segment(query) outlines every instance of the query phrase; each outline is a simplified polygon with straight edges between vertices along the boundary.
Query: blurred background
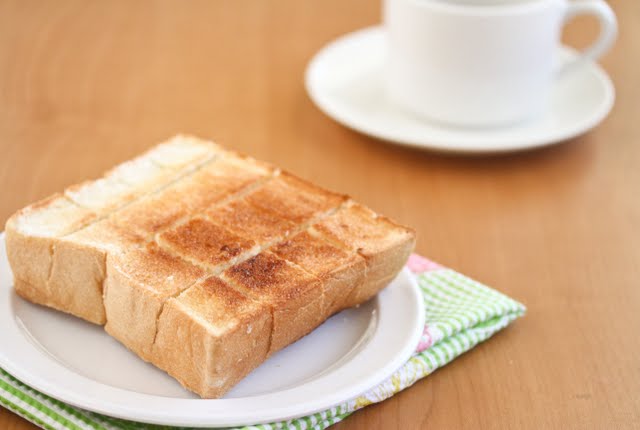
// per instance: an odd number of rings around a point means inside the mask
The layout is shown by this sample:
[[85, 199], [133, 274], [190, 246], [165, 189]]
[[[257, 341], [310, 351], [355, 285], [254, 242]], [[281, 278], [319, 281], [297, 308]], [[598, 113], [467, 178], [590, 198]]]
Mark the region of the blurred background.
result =
[[[601, 63], [616, 85], [617, 99], [611, 115], [592, 132], [561, 145], [537, 151], [494, 157], [453, 157], [395, 147], [348, 130], [322, 114], [307, 97], [303, 81], [305, 66], [318, 50], [338, 36], [380, 22], [380, 3], [374, 0], [274, 1], [47, 1], [0, 1], [0, 220], [5, 221], [16, 209], [100, 172], [179, 132], [194, 134], [272, 162], [331, 189], [343, 191], [380, 212], [418, 230], [418, 252], [510, 294], [530, 307], [528, 316], [492, 340], [490, 349], [483, 345], [425, 381], [382, 404], [366, 409], [335, 428], [544, 428], [631, 428], [640, 422], [640, 349], [627, 333], [639, 324], [640, 241], [635, 239], [640, 229], [640, 83], [640, 1], [614, 0], [609, 2], [619, 18], [620, 37]], [[593, 40], [598, 25], [588, 18], [578, 18], [565, 30], [564, 42], [580, 48]], [[600, 350], [602, 344], [619, 344], [616, 350]]]

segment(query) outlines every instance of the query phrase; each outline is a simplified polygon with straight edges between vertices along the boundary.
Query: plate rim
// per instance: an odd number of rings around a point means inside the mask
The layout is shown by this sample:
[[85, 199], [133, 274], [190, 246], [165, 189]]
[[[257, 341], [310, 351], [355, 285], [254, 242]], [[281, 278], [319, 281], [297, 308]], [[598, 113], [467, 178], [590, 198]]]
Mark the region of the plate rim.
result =
[[[421, 292], [415, 279], [405, 266], [398, 275], [398, 283], [392, 287], [398, 290], [396, 296], [407, 295], [403, 302], [413, 304], [413, 311], [407, 320], [411, 322], [412, 332], [406, 335], [402, 348], [391, 355], [384, 366], [378, 368], [355, 384], [319, 398], [307, 392], [304, 402], [292, 405], [287, 402], [275, 404], [267, 398], [275, 398], [280, 401], [304, 391], [306, 387], [314, 385], [315, 380], [271, 393], [248, 397], [224, 399], [178, 399], [134, 392], [102, 383], [74, 371], [27, 339], [28, 332], [19, 327], [20, 321], [12, 311], [4, 312], [5, 308], [12, 308], [13, 285], [0, 285], [0, 328], [4, 338], [0, 345], [0, 366], [17, 379], [40, 392], [65, 403], [87, 410], [112, 417], [153, 424], [198, 427], [224, 427], [280, 421], [302, 417], [332, 408], [361, 394], [385, 380], [408, 360], [415, 350], [423, 331], [425, 315]], [[5, 276], [12, 277], [6, 254], [4, 231], [0, 235], [0, 268]], [[387, 332], [391, 331], [389, 315], [386, 324], [380, 309], [386, 305], [382, 300], [391, 301], [395, 296], [386, 299], [377, 298], [376, 312], [378, 320], [375, 332], [385, 323]], [[107, 401], [96, 396], [96, 392], [129, 398], [133, 395], [137, 402], [133, 407], [129, 400], [113, 406], [113, 396]], [[236, 412], [227, 416], [205, 415], [225, 409], [247, 408], [249, 402], [253, 408], [248, 415]], [[330, 373], [336, 378], [340, 371], [359, 356], [364, 358], [367, 346], [346, 363]], [[139, 404], [146, 401], [158, 407], [152, 411], [149, 405]], [[38, 370], [28, 366], [35, 364], [45, 364]], [[260, 410], [256, 407], [256, 402], [268, 405]], [[53, 369], [58, 372], [52, 376], [43, 374]], [[30, 353], [26, 360], [16, 361], [26, 353]], [[409, 315], [408, 309], [402, 309], [402, 315]], [[175, 411], [189, 410], [181, 414]], [[61, 387], [55, 384], [62, 381]], [[321, 376], [320, 381], [327, 380]], [[368, 344], [374, 340], [375, 334]]]
[[[597, 62], [590, 62], [585, 65], [589, 72], [597, 79], [605, 94], [599, 104], [586, 115], [561, 133], [540, 135], [532, 137], [514, 138], [511, 144], [492, 144], [482, 141], [482, 145], [476, 146], [466, 138], [452, 139], [438, 137], [432, 140], [414, 138], [394, 135], [373, 127], [363, 126], [360, 121], [350, 119], [348, 114], [344, 114], [340, 109], [336, 109], [331, 96], [327, 96], [317, 83], [319, 74], [318, 70], [327, 56], [340, 49], [346, 44], [372, 37], [383, 37], [385, 30], [381, 24], [362, 28], [342, 35], [326, 43], [311, 59], [306, 65], [304, 83], [307, 94], [316, 107], [327, 116], [347, 128], [389, 144], [439, 153], [469, 155], [486, 155], [518, 152], [541, 148], [561, 143], [585, 133], [595, 127], [607, 117], [613, 107], [615, 100], [615, 88], [609, 76]], [[576, 50], [561, 43], [558, 48], [561, 52], [573, 56], [577, 55]], [[445, 129], [451, 131], [457, 128], [440, 125]], [[486, 133], [486, 130], [478, 129], [479, 134]], [[473, 129], [458, 129], [467, 132]]]

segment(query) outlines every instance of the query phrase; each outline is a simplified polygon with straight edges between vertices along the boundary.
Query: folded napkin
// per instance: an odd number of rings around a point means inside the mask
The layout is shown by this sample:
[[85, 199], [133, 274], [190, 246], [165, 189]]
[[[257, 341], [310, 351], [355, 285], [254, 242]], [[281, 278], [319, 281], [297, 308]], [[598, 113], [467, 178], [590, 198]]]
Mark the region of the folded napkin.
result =
[[[342, 420], [354, 412], [373, 403], [381, 402], [413, 384], [493, 335], [525, 312], [524, 306], [504, 295], [456, 272], [438, 265], [418, 255], [412, 255], [406, 265], [414, 275], [422, 291], [426, 315], [425, 325], [422, 337], [412, 357], [389, 378], [377, 386], [349, 401], [325, 411], [301, 418], [269, 424], [247, 426], [242, 429], [324, 429]], [[44, 429], [80, 430], [84, 429], [107, 430], [155, 429], [171, 429], [171, 427], [151, 425], [116, 419], [79, 409], [51, 398], [27, 386], [0, 368], [0, 402], [3, 406]]]

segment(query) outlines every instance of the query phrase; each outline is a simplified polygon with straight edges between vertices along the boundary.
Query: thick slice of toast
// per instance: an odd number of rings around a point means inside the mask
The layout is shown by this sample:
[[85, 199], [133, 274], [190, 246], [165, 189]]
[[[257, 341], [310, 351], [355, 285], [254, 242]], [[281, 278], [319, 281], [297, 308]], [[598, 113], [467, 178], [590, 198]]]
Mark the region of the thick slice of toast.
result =
[[369, 299], [387, 284], [402, 267], [414, 245], [414, 233], [337, 193], [330, 192], [270, 165], [224, 149], [212, 143], [180, 135], [107, 172], [102, 178], [77, 185], [17, 212], [6, 223], [7, 250], [18, 294], [28, 299], [72, 314], [104, 326], [108, 333], [144, 359], [167, 371], [187, 388], [205, 397], [219, 397], [268, 357], [311, 331], [332, 314]]

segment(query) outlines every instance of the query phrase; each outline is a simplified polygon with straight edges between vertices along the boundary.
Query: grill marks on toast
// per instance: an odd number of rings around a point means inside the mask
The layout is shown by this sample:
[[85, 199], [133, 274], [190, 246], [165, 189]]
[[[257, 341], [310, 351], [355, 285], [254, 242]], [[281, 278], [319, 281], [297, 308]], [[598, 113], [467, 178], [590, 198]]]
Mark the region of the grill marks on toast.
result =
[[[106, 330], [133, 351], [167, 371], [189, 389], [205, 397], [219, 397], [268, 356], [308, 333], [332, 314], [368, 299], [395, 275], [413, 247], [413, 233], [338, 194], [323, 189], [269, 165], [193, 138], [178, 137], [108, 171], [103, 179], [69, 188], [64, 195], [57, 195], [22, 211], [52, 208], [27, 226], [37, 243], [31, 245], [48, 263], [45, 285], [61, 291], [70, 286], [89, 285], [79, 298], [83, 308], [70, 303], [79, 297], [59, 295], [58, 301], [47, 299], [40, 302], [106, 326]], [[41, 286], [42, 273], [29, 273], [28, 267], [21, 269], [27, 279], [21, 279], [22, 293], [37, 302], [42, 296], [31, 297], [29, 285]], [[51, 232], [48, 218], [66, 220]], [[42, 231], [57, 239], [37, 242]], [[19, 224], [20, 217], [14, 216], [9, 223]], [[95, 304], [87, 312], [86, 302]], [[7, 234], [7, 246], [14, 236]], [[235, 345], [232, 352], [225, 345]]]
[[380, 290], [380, 285], [385, 285], [393, 279], [397, 273], [398, 269], [408, 258], [415, 244], [415, 233], [410, 229], [398, 225], [386, 217], [377, 214], [364, 206], [354, 202], [350, 202], [338, 211], [334, 216], [314, 225], [311, 229], [312, 233], [338, 247], [350, 252], [355, 252], [365, 260], [366, 266], [363, 286], [354, 290], [345, 303], [346, 307], [353, 306], [370, 298]]
[[[126, 162], [107, 172], [104, 177], [68, 187], [64, 193], [55, 195], [29, 206], [18, 213], [26, 211], [36, 212], [41, 209], [48, 209], [41, 214], [55, 220], [55, 223], [49, 222], [43, 225], [42, 231], [28, 231], [34, 227], [32, 221], [28, 227], [26, 233], [43, 234], [54, 237], [63, 237], [75, 233], [117, 213], [127, 207], [148, 196], [157, 195], [167, 188], [193, 175], [205, 166], [211, 163], [222, 151], [216, 144], [200, 142], [208, 147], [210, 152], [201, 151], [203, 159], [193, 160], [191, 165], [182, 165], [169, 171], [164, 171], [164, 177], [148, 178], [136, 184], [133, 171], [139, 166], [149, 165], [158, 166], [158, 163], [148, 159], [154, 152], [153, 149], [131, 161]], [[110, 202], [101, 205], [96, 196], [102, 194], [106, 192], [120, 204]], [[165, 145], [177, 146], [177, 137], [155, 148], [161, 148]], [[116, 189], [109, 189], [109, 185], [114, 185]], [[118, 197], [114, 195], [120, 192], [124, 193]], [[51, 230], [52, 226], [59, 228]]]
[[[157, 202], [167, 202], [177, 208], [178, 218], [170, 219], [162, 218], [162, 205], [159, 211], [153, 212], [154, 197], [138, 202], [112, 217], [119, 226], [127, 225], [138, 234], [142, 235], [147, 243], [156, 247], [172, 257], [199, 269], [203, 275], [174, 291], [156, 294], [153, 301], [153, 310], [138, 318], [148, 327], [153, 326], [153, 334], [150, 344], [140, 345], [135, 339], [128, 339], [127, 327], [107, 324], [107, 331], [146, 359], [152, 360], [151, 351], [156, 339], [165, 304], [207, 277], [220, 272], [254, 246], [249, 240], [239, 244], [239, 238], [222, 227], [211, 222], [198, 213], [207, 208], [214, 208], [241, 198], [278, 175], [279, 171], [271, 166], [233, 153], [226, 153], [183, 181], [165, 189], [158, 197]], [[108, 314], [116, 313], [122, 307], [106, 296], [120, 294], [131, 308], [133, 299], [126, 297], [136, 295], [130, 291], [141, 287], [122, 279], [112, 282], [106, 290], [105, 301]], [[155, 222], [152, 214], [160, 214], [160, 223]], [[135, 220], [143, 220], [136, 225], [143, 228], [136, 228]], [[179, 191], [190, 194], [181, 196]], [[119, 216], [126, 212], [126, 217]]]
[[[285, 260], [279, 258], [269, 252], [265, 251], [239, 264], [232, 266], [221, 275], [223, 279], [250, 298], [269, 307], [273, 323], [267, 352], [267, 356], [305, 335], [313, 328], [321, 323], [322, 291], [319, 279], [301, 270]], [[315, 312], [311, 312], [310, 321], [305, 323], [298, 320], [302, 309], [313, 305]]]
[[246, 239], [250, 239], [255, 240], [260, 243], [271, 243], [289, 235], [296, 227], [296, 223], [278, 216], [272, 212], [251, 204], [246, 196], [220, 207], [209, 208], [205, 213], [205, 216], [216, 224], [225, 226], [231, 232]]
[[[272, 209], [271, 205], [260, 205], [261, 196], [270, 195], [270, 189], [281, 190], [279, 171], [275, 171], [272, 176], [255, 182], [239, 192], [205, 210], [204, 213], [186, 217], [172, 227], [155, 234], [155, 241], [168, 252], [181, 257], [208, 271], [213, 275], [217, 275], [232, 265], [241, 263], [280, 242], [290, 235], [306, 230], [309, 226], [331, 215], [346, 201], [347, 197], [326, 191], [305, 182], [303, 186], [307, 193], [314, 186], [320, 195], [315, 200], [307, 199], [304, 208], [304, 216], [296, 215], [294, 219], [285, 219], [277, 209]], [[290, 189], [290, 194], [280, 198], [284, 200], [295, 200], [298, 194], [295, 189]], [[285, 181], [297, 184], [289, 179], [290, 173]], [[293, 207], [292, 202], [285, 203]]]
[[195, 217], [175, 228], [166, 231], [157, 237], [158, 243], [164, 248], [169, 249], [175, 254], [182, 258], [206, 269], [215, 274], [224, 269], [225, 266], [235, 264], [245, 254], [258, 251], [258, 244], [250, 239], [245, 239], [202, 217]]
[[149, 241], [153, 240], [153, 236], [187, 220], [209, 208], [219, 206], [236, 199], [260, 186], [279, 173], [277, 169], [257, 164], [253, 164], [252, 160], [244, 159], [233, 154], [219, 156], [214, 160], [182, 180], [174, 183], [115, 214], [114, 218], [117, 223], [135, 231]]
[[[215, 207], [156, 236], [161, 247], [171, 253], [187, 260], [211, 274], [211, 279], [218, 279], [242, 297], [256, 305], [262, 314], [255, 316], [255, 331], [245, 333], [242, 342], [251, 342], [254, 347], [250, 357], [243, 355], [237, 358], [242, 364], [239, 372], [229, 376], [222, 386], [203, 385], [200, 376], [183, 369], [189, 376], [179, 379], [186, 387], [206, 396], [219, 396], [260, 363], [269, 355], [301, 337], [323, 321], [322, 314], [324, 292], [319, 279], [290, 263], [269, 254], [268, 250], [290, 236], [306, 230], [310, 225], [332, 215], [347, 198], [329, 192], [314, 203], [307, 203], [305, 216], [297, 218], [298, 223], [284, 218], [276, 211], [254, 204], [254, 194], [270, 188], [271, 184], [280, 178], [276, 177], [262, 186]], [[170, 371], [171, 353], [165, 351], [162, 345], [168, 344], [172, 335], [164, 332], [173, 330], [174, 325], [182, 327], [181, 331], [173, 333], [173, 337], [183, 336], [197, 329], [181, 321], [178, 314], [190, 315], [194, 312], [185, 309], [185, 304], [178, 305], [182, 298], [192, 294], [192, 289], [201, 287], [197, 284], [190, 287], [177, 296], [167, 300], [155, 321], [156, 329], [153, 349], [157, 354], [155, 358], [158, 365]], [[235, 268], [257, 267], [252, 263], [263, 261], [267, 254], [271, 262], [280, 261], [279, 270], [287, 269], [287, 276], [277, 278], [264, 289], [254, 290], [231, 276]], [[235, 327], [223, 336], [234, 336], [240, 328]], [[276, 266], [271, 265], [271, 276], [277, 276]], [[182, 352], [187, 355], [195, 353], [191, 348]], [[200, 299], [206, 301], [207, 295], [201, 292]], [[217, 297], [209, 297], [214, 303]], [[307, 191], [311, 185], [305, 184]], [[271, 290], [272, 296], [265, 292]]]
[[[153, 347], [155, 363], [171, 372], [172, 353], [162, 346], [185, 336], [209, 336], [209, 350], [228, 337], [234, 337], [246, 327], [246, 333], [233, 344], [252, 344], [250, 355], [238, 353], [239, 371], [216, 381], [222, 385], [203, 384], [201, 376], [188, 369], [181, 369], [186, 375], [179, 379], [186, 387], [207, 396], [217, 397], [229, 388], [272, 353], [294, 341], [321, 323], [324, 292], [318, 278], [288, 262], [268, 253], [269, 249], [289, 236], [306, 230], [310, 225], [331, 216], [348, 197], [330, 193], [306, 204], [304, 217], [294, 218], [297, 222], [284, 218], [271, 208], [255, 204], [255, 194], [270, 189], [270, 185], [279, 179], [276, 173], [275, 178], [240, 194], [236, 198], [217, 205], [156, 235], [156, 242], [168, 252], [200, 267], [211, 275], [206, 281], [222, 283], [236, 296], [253, 303], [257, 310], [250, 325], [245, 321], [235, 321], [227, 333], [217, 333], [220, 337], [203, 334], [201, 330], [215, 330], [220, 318], [211, 324], [201, 317], [196, 319], [205, 326], [196, 328], [178, 315], [193, 315], [185, 298], [197, 295], [204, 303], [211, 300], [214, 305], [219, 298], [215, 297], [216, 289], [196, 294], [193, 290], [203, 290], [199, 282], [182, 291], [178, 296], [167, 298], [155, 321], [156, 328]], [[256, 269], [256, 261], [261, 262], [268, 256], [269, 261], [279, 263], [271, 266], [273, 281], [264, 289], [254, 290], [230, 275], [249, 266]], [[187, 357], [199, 352], [190, 347], [182, 351]], [[286, 276], [276, 276], [286, 268]], [[233, 311], [225, 316], [235, 318]], [[304, 184], [307, 190], [312, 185]]]
[[[228, 274], [236, 267], [246, 267], [247, 262], [262, 261], [265, 255], [269, 255], [271, 261], [280, 260], [286, 266], [290, 267], [289, 275], [297, 274], [313, 278], [314, 285], [320, 283], [318, 279], [300, 269], [296, 271], [295, 264], [280, 259], [268, 253], [269, 248], [282, 242], [286, 237], [305, 231], [312, 224], [332, 215], [339, 207], [330, 207], [321, 212], [310, 213], [308, 221], [298, 225], [283, 219], [278, 220], [278, 215], [263, 208], [252, 206], [250, 202], [241, 198], [227, 205], [247, 209], [248, 216], [229, 215], [234, 210], [226, 206], [206, 212], [207, 218], [196, 217], [191, 220], [198, 222], [180, 226], [170, 236], [168, 231], [159, 236], [158, 243], [174, 255], [178, 255], [207, 271], [213, 277], [222, 275], [227, 284], [251, 300], [265, 305], [266, 298], [263, 293], [252, 294], [250, 290], [235, 281]], [[277, 349], [272, 348], [271, 333], [266, 351], [270, 354], [292, 342], [307, 332], [289, 337], [289, 342], [277, 341]], [[277, 316], [273, 306], [267, 306], [271, 314], [272, 330], [276, 329], [281, 320]], [[266, 233], [269, 227], [275, 224], [280, 227], [280, 234]], [[224, 220], [241, 220], [239, 224], [223, 224]], [[289, 283], [301, 280], [300, 276], [287, 278]], [[291, 297], [295, 296], [295, 290], [283, 288]], [[218, 257], [227, 254], [227, 261]], [[321, 313], [316, 311], [315, 316], [320, 317]], [[339, 201], [343, 201], [347, 197], [340, 197]], [[318, 207], [324, 209], [328, 205], [322, 205]], [[229, 246], [233, 249], [221, 249]], [[213, 261], [205, 259], [214, 257]], [[158, 321], [163, 317], [161, 312]], [[277, 282], [272, 282], [272, 288]]]
[[296, 224], [302, 224], [310, 220], [319, 213], [336, 208], [347, 200], [347, 196], [330, 192], [297, 177], [287, 172], [283, 173], [264, 187], [248, 196], [247, 200], [253, 205], [262, 208]]
[[321, 280], [324, 286], [323, 291], [323, 305], [322, 314], [325, 319], [345, 308], [342, 304], [345, 298], [355, 289], [360, 288], [364, 281], [366, 270], [366, 264], [364, 259], [356, 253], [346, 251], [334, 245], [313, 233], [314, 229], [310, 228], [278, 244], [273, 250], [274, 254], [288, 261]]
[[[219, 225], [213, 223], [197, 212], [206, 208], [213, 209], [239, 199], [258, 188], [279, 174], [279, 170], [249, 158], [230, 153], [223, 156], [187, 179], [188, 180], [166, 189], [158, 195], [157, 201], [177, 209], [178, 216], [168, 220], [161, 212], [168, 207], [161, 205], [158, 213], [154, 207], [155, 200], [145, 199], [113, 217], [119, 225], [129, 225], [132, 229], [145, 236], [145, 242], [155, 244], [165, 252], [201, 269], [206, 274], [200, 280], [220, 272], [240, 258], [245, 251], [254, 253], [258, 250], [252, 250], [253, 244], [246, 240], [239, 247], [238, 238]], [[180, 291], [164, 296], [164, 300], [154, 317], [155, 328], [153, 344], [157, 336], [157, 328], [166, 302], [190, 288], [198, 281], [195, 281]], [[160, 213], [161, 222], [157, 223], [149, 214]], [[144, 226], [142, 231], [135, 228], [135, 219], [142, 220], [138, 225]], [[112, 333], [117, 338], [116, 330], [112, 329]], [[125, 211], [127, 216], [118, 217]], [[190, 195], [180, 195], [182, 191]], [[234, 176], [230, 180], [224, 179]], [[247, 244], [252, 245], [247, 249]], [[195, 198], [193, 192], [195, 187]]]

